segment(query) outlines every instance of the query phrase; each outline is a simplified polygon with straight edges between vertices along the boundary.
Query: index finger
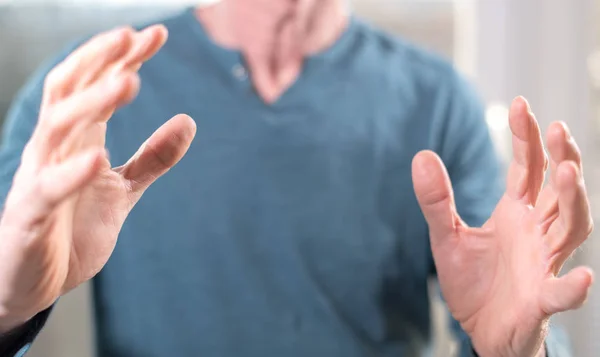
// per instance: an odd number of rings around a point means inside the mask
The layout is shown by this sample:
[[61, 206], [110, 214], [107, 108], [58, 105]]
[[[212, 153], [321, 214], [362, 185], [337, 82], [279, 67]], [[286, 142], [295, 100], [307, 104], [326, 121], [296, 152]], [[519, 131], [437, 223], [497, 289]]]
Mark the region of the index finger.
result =
[[131, 45], [133, 32], [132, 28], [120, 28], [97, 35], [74, 51], [62, 62], [49, 72], [45, 80], [44, 95], [44, 103], [52, 103], [67, 96], [77, 87], [81, 87], [89, 84], [89, 78], [94, 78], [100, 72], [115, 61], [127, 53]]
[[161, 49], [168, 39], [168, 31], [164, 25], [153, 25], [134, 35], [133, 45], [129, 52], [124, 57], [121, 66], [125, 69], [136, 71], [141, 67], [142, 63], [150, 59]]

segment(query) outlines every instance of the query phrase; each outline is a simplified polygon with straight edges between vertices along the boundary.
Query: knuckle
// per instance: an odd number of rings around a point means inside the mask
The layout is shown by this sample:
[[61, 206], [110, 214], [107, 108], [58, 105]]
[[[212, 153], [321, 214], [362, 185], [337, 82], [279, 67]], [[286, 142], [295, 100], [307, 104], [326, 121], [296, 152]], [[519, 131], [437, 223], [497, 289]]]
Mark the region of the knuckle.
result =
[[585, 232], [586, 236], [587, 237], [588, 237], [593, 233], [595, 226], [593, 219], [590, 218], [589, 223]]
[[44, 79], [43, 89], [44, 99], [44, 103], [53, 103], [64, 94], [64, 83], [65, 74], [62, 66], [58, 66], [53, 69], [48, 73]]
[[[122, 76], [117, 76], [115, 77], [108, 78], [93, 88], [92, 87], [89, 93], [87, 93], [90, 97], [94, 97], [93, 101], [97, 103], [97, 105], [105, 109], [116, 105], [119, 100], [123, 95], [126, 91], [127, 87], [127, 83]], [[102, 96], [98, 95], [103, 92]]]
[[44, 185], [44, 180], [42, 175], [39, 179], [34, 180], [30, 190], [30, 195], [34, 197], [38, 197], [42, 199], [46, 199], [47, 197], [47, 190], [45, 190]]
[[137, 93], [139, 89], [139, 79], [137, 74], [131, 73], [127, 73], [125, 74], [119, 75], [115, 78], [109, 79], [111, 88], [111, 95], [107, 97], [107, 99], [111, 105], [127, 103], [133, 99]]
[[[130, 40], [135, 30], [130, 26], [122, 26], [124, 27], [119, 27], [110, 31], [104, 32], [96, 36], [90, 40], [91, 47], [97, 50], [114, 50], [119, 49], [126, 45]], [[105, 55], [110, 56], [111, 55], [110, 51], [105, 53]]]
[[32, 161], [35, 157], [38, 149], [32, 140], [30, 140], [24, 147], [22, 157], [22, 161], [21, 166], [33, 163]]
[[51, 194], [49, 190], [43, 175], [40, 175], [39, 179], [35, 180], [32, 186], [30, 194], [32, 198], [34, 198], [40, 201], [44, 207], [50, 207], [55, 204], [55, 198]]
[[590, 215], [588, 219], [584, 221], [580, 221], [577, 223], [573, 222], [566, 227], [565, 232], [565, 239], [569, 241], [576, 241], [581, 243], [590, 237], [594, 230], [594, 223]]
[[570, 142], [573, 149], [574, 154], [575, 158], [578, 162], [581, 160], [581, 151], [576, 141], [572, 139]]
[[33, 142], [30, 139], [25, 145], [23, 151], [23, 155], [28, 155], [32, 153], [35, 149]]
[[145, 148], [153, 156], [154, 168], [163, 169], [169, 168], [171, 165], [173, 155], [168, 151], [164, 150], [160, 150], [153, 145], [148, 143]]
[[130, 96], [135, 96], [139, 90], [140, 85], [141, 81], [138, 74], [136, 73], [131, 73], [125, 77], [124, 82], [124, 91]]
[[568, 140], [568, 146], [570, 147], [571, 151], [572, 159], [579, 165], [581, 165], [581, 151], [578, 144], [572, 136], [570, 136]]
[[48, 140], [51, 140], [57, 135], [61, 132], [63, 125], [63, 120], [60, 119], [65, 115], [61, 115], [63, 111], [61, 110], [55, 110], [47, 116], [47, 120], [45, 120], [44, 125], [45, 130]]
[[113, 93], [117, 95], [122, 93], [123, 92], [128, 88], [130, 81], [130, 76], [126, 74], [122, 74], [124, 75], [118, 75], [114, 77], [108, 79], [108, 86], [112, 86], [113, 92]]
[[575, 226], [571, 224], [566, 227], [565, 227], [563, 235], [565, 240], [571, 241], [572, 240], [577, 240], [578, 235], [581, 234], [581, 231], [578, 231]]
[[574, 153], [579, 157], [581, 155], [581, 151], [578, 144], [573, 137], [569, 141], [573, 148]]
[[130, 26], [124, 26], [119, 28], [118, 28], [114, 31], [114, 35], [116, 36], [117, 43], [121, 43], [129, 38], [134, 34], [135, 30]]
[[48, 90], [52, 90], [59, 85], [60, 81], [60, 80], [63, 76], [63, 74], [60, 66], [57, 66], [52, 69], [46, 76], [44, 82], [44, 87]]

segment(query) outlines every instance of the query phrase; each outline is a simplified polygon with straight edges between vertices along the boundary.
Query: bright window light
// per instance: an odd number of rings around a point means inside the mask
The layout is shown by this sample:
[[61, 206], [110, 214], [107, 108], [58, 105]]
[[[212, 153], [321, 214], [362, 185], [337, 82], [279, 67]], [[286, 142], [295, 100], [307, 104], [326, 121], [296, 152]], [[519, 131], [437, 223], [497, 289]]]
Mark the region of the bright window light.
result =
[[489, 105], [486, 111], [486, 120], [488, 125], [492, 131], [498, 131], [505, 132], [508, 128], [508, 122], [509, 110], [507, 106], [497, 103], [493, 103]]

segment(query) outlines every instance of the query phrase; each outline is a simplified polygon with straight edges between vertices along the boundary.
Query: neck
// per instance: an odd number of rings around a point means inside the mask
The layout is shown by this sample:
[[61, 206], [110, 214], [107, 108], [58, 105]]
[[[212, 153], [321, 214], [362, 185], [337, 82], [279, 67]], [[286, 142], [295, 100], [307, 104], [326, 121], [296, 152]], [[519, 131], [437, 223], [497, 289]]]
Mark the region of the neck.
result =
[[253, 83], [259, 95], [267, 102], [274, 102], [297, 78], [301, 71], [304, 57], [323, 51], [331, 46], [340, 36], [348, 22], [348, 12], [345, 0], [223, 0], [217, 4], [207, 7], [200, 8], [195, 12], [208, 33], [216, 43], [224, 47], [239, 49], [243, 54], [249, 67]]

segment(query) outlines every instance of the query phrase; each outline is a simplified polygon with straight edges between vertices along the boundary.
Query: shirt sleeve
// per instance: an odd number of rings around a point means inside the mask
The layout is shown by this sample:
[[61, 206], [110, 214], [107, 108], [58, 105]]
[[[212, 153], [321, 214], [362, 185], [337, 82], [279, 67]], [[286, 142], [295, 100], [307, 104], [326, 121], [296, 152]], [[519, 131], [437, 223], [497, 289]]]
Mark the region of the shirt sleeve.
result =
[[0, 336], [0, 356], [12, 357], [10, 356], [19, 357], [24, 356], [31, 346], [32, 342], [39, 333], [45, 324], [52, 309], [52, 307], [41, 312], [22, 326], [18, 327], [11, 331]]
[[[444, 121], [436, 125], [438, 132], [436, 138], [437, 146], [436, 150], [440, 155], [447, 168], [453, 186], [458, 213], [469, 226], [482, 226], [490, 216], [503, 193], [505, 172], [495, 148], [485, 119], [484, 110], [480, 100], [471, 86], [455, 73], [445, 96], [445, 107]], [[566, 336], [553, 326], [545, 342], [548, 357], [572, 357]], [[450, 326], [459, 348], [458, 357], [476, 357], [470, 339], [462, 329], [459, 323], [450, 316]], [[432, 270], [436, 271], [431, 258]]]

